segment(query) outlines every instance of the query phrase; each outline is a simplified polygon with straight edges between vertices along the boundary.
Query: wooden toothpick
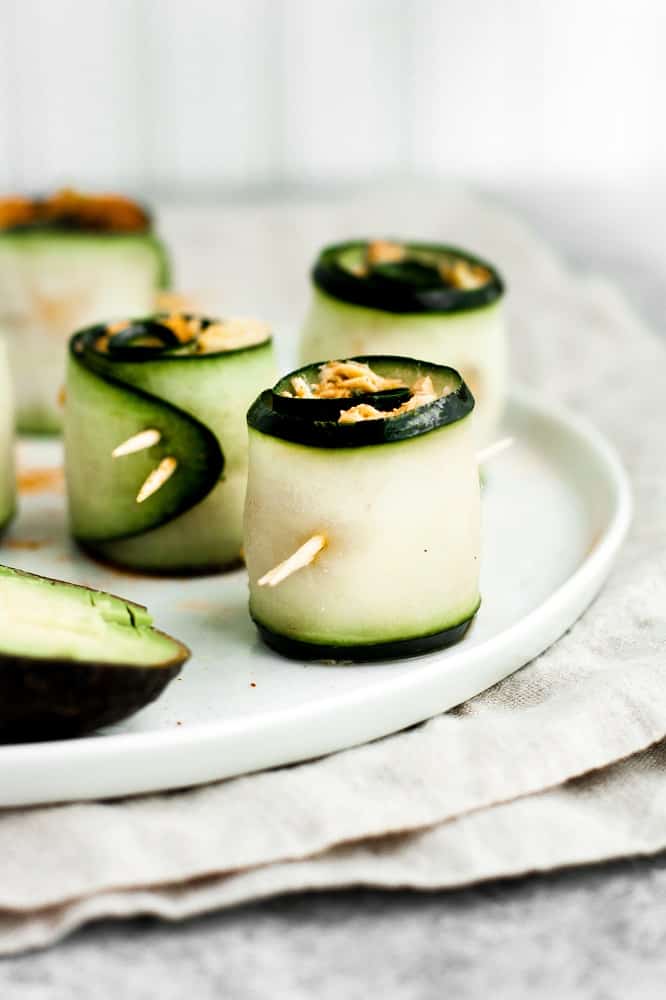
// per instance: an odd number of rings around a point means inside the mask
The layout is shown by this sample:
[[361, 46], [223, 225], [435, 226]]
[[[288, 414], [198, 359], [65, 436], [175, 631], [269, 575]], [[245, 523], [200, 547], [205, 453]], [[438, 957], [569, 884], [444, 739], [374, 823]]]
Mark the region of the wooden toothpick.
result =
[[112, 458], [117, 458], [138, 452], [149, 448], [158, 443], [161, 438], [161, 433], [155, 429], [147, 429], [134, 435], [117, 446], [112, 453]]
[[258, 581], [258, 585], [274, 587], [299, 570], [311, 564], [327, 543], [326, 537], [322, 534], [316, 534], [310, 538], [286, 559], [264, 574]]
[[141, 487], [136, 497], [136, 503], [141, 504], [160, 489], [174, 473], [177, 467], [177, 461], [174, 457], [168, 456], [163, 459], [156, 468], [151, 471]]

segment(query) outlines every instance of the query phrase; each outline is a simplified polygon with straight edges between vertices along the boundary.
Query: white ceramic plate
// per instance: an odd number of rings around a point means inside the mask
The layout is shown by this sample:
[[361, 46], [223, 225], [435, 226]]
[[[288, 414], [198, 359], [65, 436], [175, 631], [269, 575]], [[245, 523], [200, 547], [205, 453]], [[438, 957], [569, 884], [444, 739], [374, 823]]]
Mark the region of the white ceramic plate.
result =
[[[20, 514], [0, 552], [0, 560], [28, 570], [107, 589], [148, 605], [158, 625], [189, 644], [194, 657], [158, 701], [127, 722], [93, 737], [61, 742], [0, 747], [0, 806], [8, 806], [116, 796], [188, 786], [326, 754], [392, 733], [457, 705], [504, 678], [543, 651], [571, 626], [599, 591], [630, 525], [631, 503], [627, 479], [615, 453], [598, 432], [570, 414], [521, 392], [511, 399], [505, 430], [516, 437], [516, 444], [487, 467], [484, 512], [482, 608], [463, 642], [447, 650], [404, 661], [358, 666], [307, 665], [282, 659], [261, 645], [246, 611], [246, 579], [243, 571], [185, 581], [145, 579], [101, 567], [79, 554], [67, 540], [64, 497], [57, 489], [23, 494]], [[24, 441], [18, 450], [21, 469], [58, 467], [61, 459], [59, 443]]]

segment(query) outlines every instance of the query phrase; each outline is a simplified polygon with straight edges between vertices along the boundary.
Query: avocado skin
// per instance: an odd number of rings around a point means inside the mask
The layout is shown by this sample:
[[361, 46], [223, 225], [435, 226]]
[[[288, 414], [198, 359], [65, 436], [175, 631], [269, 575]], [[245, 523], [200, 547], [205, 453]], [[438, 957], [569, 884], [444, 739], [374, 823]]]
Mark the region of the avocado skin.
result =
[[156, 699], [170, 682], [179, 674], [190, 653], [189, 648], [178, 642], [179, 651], [173, 658], [157, 666], [141, 667], [100, 662], [57, 659], [47, 660], [40, 658], [0, 654], [0, 743], [32, 742], [81, 736], [127, 718]]
[[476, 615], [476, 610], [473, 615], [457, 625], [439, 632], [407, 639], [370, 644], [346, 645], [331, 644], [323, 645], [306, 642], [288, 637], [275, 632], [253, 618], [262, 639], [269, 647], [287, 658], [307, 661], [370, 662], [381, 660], [402, 659], [434, 651], [456, 643], [463, 638]]

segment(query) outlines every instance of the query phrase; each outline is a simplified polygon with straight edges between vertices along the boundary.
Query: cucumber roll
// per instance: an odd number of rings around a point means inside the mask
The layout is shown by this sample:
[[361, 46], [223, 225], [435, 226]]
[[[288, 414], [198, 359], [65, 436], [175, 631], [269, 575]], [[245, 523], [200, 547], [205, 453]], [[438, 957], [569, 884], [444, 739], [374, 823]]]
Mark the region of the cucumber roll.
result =
[[14, 441], [14, 422], [11, 385], [5, 344], [0, 336], [0, 535], [13, 515], [15, 504], [15, 479], [13, 445]]
[[148, 318], [94, 326], [74, 335], [70, 343], [65, 410], [66, 476], [72, 534], [82, 547], [102, 560], [133, 569], [158, 574], [191, 574], [217, 571], [238, 562], [240, 556], [243, 507], [247, 475], [246, 409], [260, 387], [274, 376], [273, 348], [268, 326], [255, 320], [216, 321], [187, 314], [157, 314]]
[[313, 300], [302, 331], [300, 359], [304, 365], [320, 358], [368, 354], [405, 354], [459, 369], [477, 401], [474, 418], [478, 442], [487, 444], [493, 437], [502, 413], [506, 391], [507, 366], [503, 306], [504, 281], [492, 265], [461, 249], [435, 244], [375, 240], [350, 242], [324, 248], [313, 269]]
[[250, 613], [267, 645], [295, 658], [353, 661], [407, 656], [436, 649], [461, 639], [479, 607], [480, 489], [472, 418], [474, 398], [460, 375], [452, 368], [401, 357], [367, 356], [301, 368], [262, 393], [249, 410], [249, 476], [245, 518], [245, 555], [250, 581]]
[[41, 200], [16, 197], [0, 199], [0, 334], [6, 334], [15, 389], [18, 429], [23, 432], [46, 433], [59, 431], [62, 423], [62, 392], [67, 341], [73, 331], [101, 319], [152, 312], [156, 290], [168, 283], [168, 263], [165, 248], [152, 231], [151, 220], [145, 210], [131, 200], [113, 195], [90, 196], [63, 190]]

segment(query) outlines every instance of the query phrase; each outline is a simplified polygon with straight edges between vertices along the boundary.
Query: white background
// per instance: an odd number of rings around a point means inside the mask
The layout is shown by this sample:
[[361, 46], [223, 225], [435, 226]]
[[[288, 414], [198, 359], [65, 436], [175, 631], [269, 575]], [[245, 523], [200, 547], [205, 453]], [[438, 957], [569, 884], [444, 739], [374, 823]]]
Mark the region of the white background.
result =
[[534, 182], [650, 183], [666, 173], [666, 3], [659, 0], [345, 0], [0, 0], [0, 184], [6, 189], [36, 190], [62, 183], [114, 187], [154, 197], [205, 197], [221, 192], [277, 190], [360, 181], [385, 176], [443, 173], [495, 185]]

